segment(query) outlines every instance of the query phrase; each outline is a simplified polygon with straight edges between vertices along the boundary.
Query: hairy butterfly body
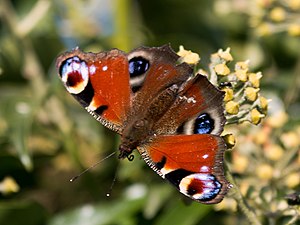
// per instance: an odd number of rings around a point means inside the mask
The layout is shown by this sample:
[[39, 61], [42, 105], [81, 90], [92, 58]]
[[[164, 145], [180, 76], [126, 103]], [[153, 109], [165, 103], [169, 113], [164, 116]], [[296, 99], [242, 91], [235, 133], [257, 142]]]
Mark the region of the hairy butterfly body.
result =
[[228, 190], [229, 184], [224, 177], [223, 162], [223, 157], [226, 146], [220, 135], [225, 124], [224, 109], [222, 104], [223, 98], [223, 93], [217, 89], [201, 74], [193, 75], [193, 70], [187, 63], [178, 63], [179, 56], [167, 45], [164, 46], [151, 48], [140, 47], [127, 54], [116, 49], [107, 52], [93, 53], [85, 53], [77, 49], [63, 54], [57, 60], [57, 67], [61, 78], [66, 88], [81, 104], [86, 110], [105, 126], [121, 135], [120, 153], [119, 158], [126, 158], [131, 159], [131, 154], [134, 149], [138, 150], [144, 160], [155, 172], [175, 186], [180, 192], [194, 200], [207, 204], [220, 202]]

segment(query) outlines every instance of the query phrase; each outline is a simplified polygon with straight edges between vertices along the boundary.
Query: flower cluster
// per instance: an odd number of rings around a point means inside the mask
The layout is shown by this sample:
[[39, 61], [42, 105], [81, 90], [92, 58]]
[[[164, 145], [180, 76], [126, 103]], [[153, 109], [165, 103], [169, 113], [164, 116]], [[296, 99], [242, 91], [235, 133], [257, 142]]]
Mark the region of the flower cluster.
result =
[[237, 123], [241, 123], [245, 121], [248, 121], [256, 125], [260, 123], [267, 113], [268, 104], [268, 100], [260, 94], [260, 80], [262, 76], [261, 72], [254, 73], [249, 71], [249, 60], [245, 61], [236, 62], [232, 69], [228, 66], [233, 60], [229, 47], [225, 51], [221, 49], [218, 52], [211, 55], [210, 76], [211, 81], [220, 86], [225, 93], [225, 98], [224, 96], [227, 124]]
[[300, 18], [300, 0], [267, 0], [245, 1], [238, 1], [216, 0], [214, 6], [216, 13], [224, 16], [231, 13], [241, 13], [245, 14], [249, 16], [249, 26], [254, 29], [254, 33], [258, 36], [266, 36], [271, 34], [284, 32], [292, 36], [300, 36], [300, 26], [299, 22]]
[[[255, 73], [249, 71], [249, 61], [240, 61], [231, 66], [233, 59], [229, 49], [219, 51], [211, 55], [211, 61], [208, 72], [201, 70], [197, 72], [208, 76], [211, 82], [220, 87], [225, 93], [224, 101], [225, 107], [225, 115], [227, 119], [227, 125], [234, 124], [236, 125], [225, 126], [225, 133], [234, 133], [223, 136], [229, 148], [236, 146], [234, 150], [230, 152], [230, 158], [226, 163], [230, 171], [229, 179], [234, 185], [234, 191], [239, 193], [237, 198], [233, 193], [233, 198], [225, 198], [221, 203], [216, 206], [216, 210], [236, 211], [238, 206], [242, 208], [242, 202], [246, 202], [247, 207], [250, 207], [256, 218], [261, 218], [267, 215], [272, 215], [271, 221], [285, 220], [290, 225], [300, 217], [300, 211], [296, 209], [298, 206], [290, 204], [289, 196], [297, 197], [296, 190], [300, 185], [300, 126], [296, 126], [288, 130], [284, 129], [289, 120], [288, 116], [283, 107], [279, 108], [273, 107], [273, 111], [270, 116], [262, 120], [266, 115], [268, 110], [269, 100], [262, 96], [260, 92], [260, 80], [262, 76], [261, 72]], [[191, 56], [188, 51], [181, 48], [180, 54], [183, 59], [188, 55], [190, 64], [196, 65], [199, 60], [199, 56]], [[248, 121], [255, 125], [261, 124], [259, 126], [251, 126], [243, 121]], [[281, 105], [275, 100], [269, 104]], [[238, 136], [237, 144], [234, 136]], [[195, 58], [194, 62], [191, 58]]]
[[270, 1], [260, 0], [256, 2], [257, 11], [251, 15], [250, 25], [256, 28], [256, 34], [262, 36], [274, 33], [285, 32], [292, 36], [300, 36], [300, 25], [298, 21], [300, 20], [300, 1], [296, 0], [272, 0]]
[[230, 165], [231, 171], [235, 176], [236, 183], [243, 196], [254, 211], [257, 216], [274, 215], [273, 221], [281, 219], [288, 221], [293, 221], [300, 216], [300, 212], [296, 206], [291, 206], [287, 200], [287, 196], [296, 192], [300, 185], [300, 126], [295, 126], [288, 130], [283, 129], [288, 120], [288, 116], [284, 111], [280, 111], [275, 114], [268, 116], [263, 122], [260, 127], [245, 127], [233, 128], [232, 132], [239, 132], [239, 139], [234, 150], [232, 152]]

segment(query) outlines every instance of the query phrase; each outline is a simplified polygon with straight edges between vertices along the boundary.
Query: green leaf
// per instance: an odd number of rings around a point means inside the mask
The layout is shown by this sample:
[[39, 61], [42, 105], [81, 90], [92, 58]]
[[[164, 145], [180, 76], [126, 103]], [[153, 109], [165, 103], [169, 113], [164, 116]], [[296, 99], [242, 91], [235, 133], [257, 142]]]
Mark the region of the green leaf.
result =
[[182, 201], [175, 205], [172, 205], [173, 207], [168, 208], [168, 211], [166, 211], [158, 218], [156, 223], [154, 224], [157, 225], [164, 225], [168, 224], [177, 225], [192, 225], [196, 224], [211, 211], [212, 207], [210, 206], [202, 205], [198, 203], [192, 203], [192, 205], [188, 206]]
[[33, 167], [32, 159], [31, 158], [29, 154], [28, 146], [27, 141], [29, 137], [31, 129], [33, 115], [32, 114], [32, 109], [29, 103], [30, 102], [23, 101], [19, 101], [21, 102], [17, 102], [12, 110], [11, 115], [10, 140], [11, 138], [12, 143], [15, 147], [22, 165], [23, 164], [27, 171], [31, 171]]
[[34, 202], [29, 202], [15, 201], [13, 202], [0, 202], [0, 224], [18, 225], [22, 224], [31, 225], [36, 225], [45, 224], [47, 217], [47, 215], [45, 209], [40, 206], [40, 205]]
[[129, 225], [136, 224], [134, 220], [136, 214], [141, 208], [144, 205], [145, 199], [125, 200], [127, 199], [115, 202], [102, 203], [95, 205], [91, 205], [93, 204], [83, 206], [67, 212], [61, 214], [55, 217], [50, 221], [49, 225], [69, 225], [67, 224], [78, 225], [86, 224], [93, 225], [112, 224]]

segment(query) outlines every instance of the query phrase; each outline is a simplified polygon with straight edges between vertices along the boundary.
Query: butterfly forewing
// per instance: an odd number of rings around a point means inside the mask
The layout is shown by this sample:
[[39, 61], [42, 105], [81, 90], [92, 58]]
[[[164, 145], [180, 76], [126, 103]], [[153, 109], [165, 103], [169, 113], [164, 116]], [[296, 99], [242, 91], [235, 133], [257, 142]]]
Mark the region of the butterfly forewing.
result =
[[[132, 76], [131, 74], [130, 82], [132, 86], [136, 91], [133, 101], [133, 107], [136, 114], [140, 114], [146, 110], [148, 105], [149, 107], [152, 101], [165, 90], [173, 85], [177, 85], [179, 88], [192, 74], [193, 69], [185, 63], [179, 64], [177, 63], [179, 56], [171, 49], [169, 45], [166, 45], [161, 47], [154, 48], [141, 47], [134, 50], [128, 54], [129, 63], [139, 60], [140, 61], [145, 60], [149, 65], [146, 71], [138, 76]], [[152, 118], [147, 118], [150, 120]]]
[[57, 60], [57, 67], [60, 72], [60, 76], [66, 88], [92, 115], [104, 125], [113, 130], [120, 133], [125, 119], [131, 106], [131, 95], [132, 95], [129, 84], [128, 60], [126, 54], [116, 49], [108, 52], [97, 53], [99, 54], [81, 52], [78, 48], [74, 50], [63, 54]]

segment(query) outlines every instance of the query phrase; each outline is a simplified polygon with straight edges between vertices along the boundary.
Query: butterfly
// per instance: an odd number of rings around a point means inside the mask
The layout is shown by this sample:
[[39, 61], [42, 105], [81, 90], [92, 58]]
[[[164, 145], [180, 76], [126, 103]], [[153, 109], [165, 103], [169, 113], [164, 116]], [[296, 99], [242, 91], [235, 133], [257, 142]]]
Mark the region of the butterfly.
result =
[[229, 188], [229, 182], [225, 179], [223, 165], [226, 144], [220, 135], [226, 122], [224, 114], [223, 99], [224, 93], [211, 84], [206, 77], [200, 74], [193, 75], [193, 68], [186, 63], [180, 63], [178, 56], [168, 44], [160, 47], [140, 47], [128, 53], [115, 49], [106, 52], [94, 53], [86, 53], [77, 48], [69, 52], [65, 52], [57, 58], [57, 69], [60, 77], [65, 87], [92, 116], [103, 125], [121, 135], [121, 143], [119, 147], [119, 158], [133, 160], [132, 152], [137, 149], [144, 161], [159, 175], [170, 182], [184, 195], [196, 201], [206, 204], [218, 203], [223, 199]]

